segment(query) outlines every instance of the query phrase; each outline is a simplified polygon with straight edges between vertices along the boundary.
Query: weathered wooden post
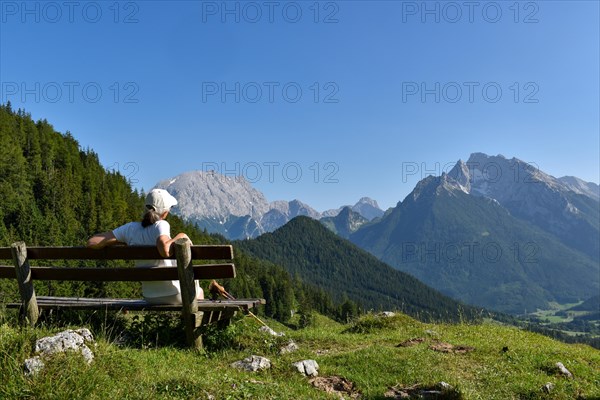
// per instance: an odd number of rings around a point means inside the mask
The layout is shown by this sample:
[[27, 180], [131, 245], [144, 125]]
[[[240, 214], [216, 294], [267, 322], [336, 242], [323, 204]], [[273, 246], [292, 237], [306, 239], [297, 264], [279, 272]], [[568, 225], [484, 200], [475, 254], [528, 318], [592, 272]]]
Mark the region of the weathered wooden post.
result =
[[23, 242], [16, 242], [11, 245], [11, 250], [22, 303], [20, 314], [21, 322], [34, 326], [38, 319], [39, 315], [39, 311], [36, 298], [32, 280], [29, 262], [27, 256], [26, 244]]
[[201, 325], [203, 313], [198, 311], [197, 294], [195, 288], [194, 276], [191, 252], [191, 242], [187, 239], [179, 239], [174, 242], [178, 273], [181, 288], [182, 306], [182, 312], [185, 328], [186, 340], [188, 345], [193, 348], [198, 349], [202, 349], [202, 340], [199, 327]]

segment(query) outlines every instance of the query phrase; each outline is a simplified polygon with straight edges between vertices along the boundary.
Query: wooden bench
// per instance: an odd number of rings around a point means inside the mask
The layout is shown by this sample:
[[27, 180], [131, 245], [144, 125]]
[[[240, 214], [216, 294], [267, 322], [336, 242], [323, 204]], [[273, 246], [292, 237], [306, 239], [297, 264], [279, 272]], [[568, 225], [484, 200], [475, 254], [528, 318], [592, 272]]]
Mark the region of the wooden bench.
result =
[[[0, 278], [12, 278], [18, 281], [21, 302], [5, 304], [7, 308], [20, 308], [21, 320], [33, 326], [38, 320], [40, 309], [80, 309], [175, 311], [181, 311], [188, 345], [195, 348], [202, 348], [201, 325], [217, 322], [227, 322], [238, 310], [247, 311], [251, 308], [265, 303], [264, 299], [250, 299], [196, 300], [194, 279], [215, 279], [234, 278], [236, 274], [234, 263], [192, 265], [194, 260], [233, 260], [233, 248], [229, 245], [192, 246], [188, 240], [180, 239], [173, 244], [175, 256], [169, 257], [177, 260], [177, 267], [132, 268], [128, 267], [99, 267], [95, 268], [83, 267], [30, 266], [29, 260], [149, 260], [162, 258], [155, 247], [129, 246], [113, 246], [98, 250], [81, 247], [26, 247], [25, 243], [18, 242], [7, 248], [0, 248], [0, 259], [13, 259], [13, 266], [0, 265]], [[37, 280], [44, 281], [150, 281], [179, 280], [181, 288], [182, 305], [158, 305], [149, 303], [141, 299], [113, 299], [36, 296], [33, 284]]]

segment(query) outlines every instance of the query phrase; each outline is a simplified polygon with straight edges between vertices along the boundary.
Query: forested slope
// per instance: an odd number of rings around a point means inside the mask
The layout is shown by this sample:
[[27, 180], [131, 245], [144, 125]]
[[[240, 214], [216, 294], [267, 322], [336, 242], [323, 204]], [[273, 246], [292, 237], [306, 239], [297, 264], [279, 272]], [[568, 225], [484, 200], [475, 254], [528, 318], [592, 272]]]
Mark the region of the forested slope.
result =
[[399, 310], [422, 319], [451, 320], [457, 321], [461, 318], [473, 319], [482, 311], [451, 299], [424, 284], [409, 274], [396, 270], [326, 228], [319, 222], [306, 217], [297, 217], [272, 233], [267, 233], [255, 239], [235, 242], [236, 246], [259, 258], [284, 266], [289, 272], [321, 288], [332, 295], [335, 300], [342, 301], [347, 298], [366, 309], [383, 310]]

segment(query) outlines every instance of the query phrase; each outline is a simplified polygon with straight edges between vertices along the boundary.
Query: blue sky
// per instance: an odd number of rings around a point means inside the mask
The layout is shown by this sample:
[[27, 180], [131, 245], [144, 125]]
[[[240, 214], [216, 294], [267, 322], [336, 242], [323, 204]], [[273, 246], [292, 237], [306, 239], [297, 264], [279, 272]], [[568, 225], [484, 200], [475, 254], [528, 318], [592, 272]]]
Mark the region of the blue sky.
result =
[[356, 202], [362, 195], [375, 198], [383, 209], [395, 205], [428, 173], [439, 174], [474, 151], [520, 158], [555, 176], [572, 175], [598, 183], [600, 163], [599, 5], [598, 1], [479, 1], [475, 2], [369, 1], [205, 1], [41, 2], [1, 1], [0, 6], [0, 100], [25, 109], [36, 119], [45, 118], [60, 132], [70, 131], [82, 146], [94, 149], [106, 167], [119, 169], [139, 188], [149, 189], [159, 181], [189, 170], [213, 170], [230, 175], [243, 174], [271, 200], [298, 198], [321, 211]]

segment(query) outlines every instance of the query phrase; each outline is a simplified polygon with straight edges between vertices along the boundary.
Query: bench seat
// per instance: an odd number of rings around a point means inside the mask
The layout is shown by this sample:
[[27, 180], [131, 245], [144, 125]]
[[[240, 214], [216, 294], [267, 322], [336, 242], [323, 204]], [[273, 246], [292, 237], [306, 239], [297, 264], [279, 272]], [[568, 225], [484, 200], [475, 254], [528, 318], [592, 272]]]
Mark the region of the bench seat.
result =
[[[153, 311], [181, 311], [182, 305], [173, 305], [153, 304], [141, 299], [126, 299], [92, 298], [59, 297], [49, 296], [36, 296], [37, 304], [39, 309], [62, 309], [85, 310], [96, 309], [142, 311], [140, 310]], [[197, 300], [198, 306], [198, 311], [207, 312], [222, 311], [229, 308], [236, 308], [240, 310], [245, 311], [265, 303], [264, 299], [207, 300]], [[22, 307], [22, 302], [17, 303], [7, 303], [6, 308], [18, 308]]]

